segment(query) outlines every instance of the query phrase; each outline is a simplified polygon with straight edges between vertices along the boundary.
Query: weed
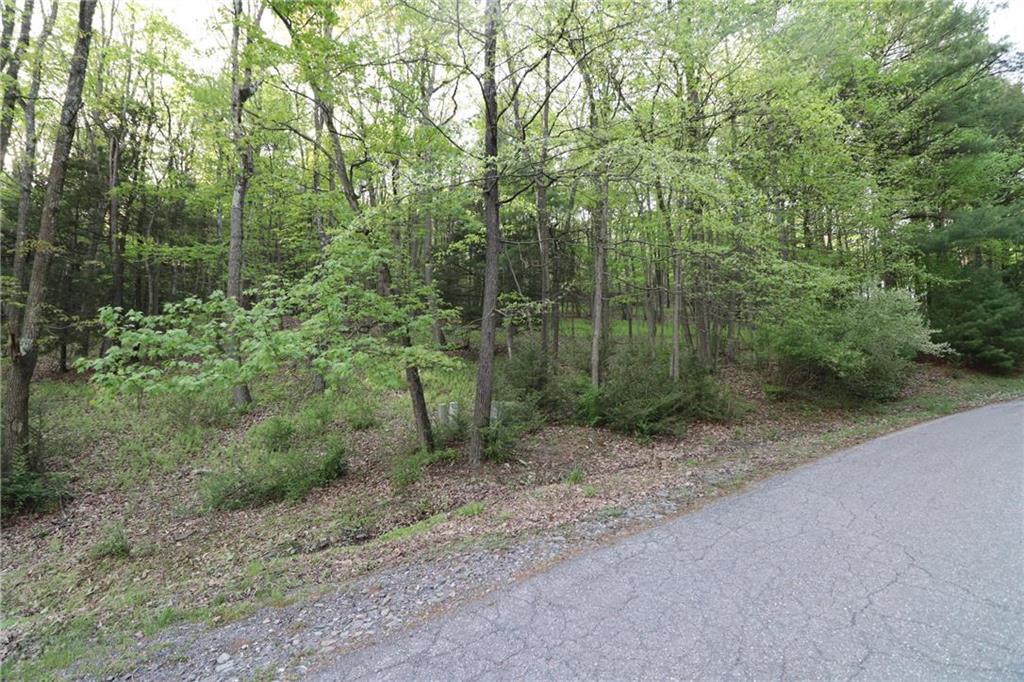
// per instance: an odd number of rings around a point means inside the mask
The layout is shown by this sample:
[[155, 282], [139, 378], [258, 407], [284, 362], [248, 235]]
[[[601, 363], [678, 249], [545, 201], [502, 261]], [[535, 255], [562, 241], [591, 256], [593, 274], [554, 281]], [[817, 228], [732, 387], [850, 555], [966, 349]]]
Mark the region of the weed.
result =
[[444, 513], [439, 513], [422, 520], [414, 524], [407, 526], [395, 528], [380, 536], [380, 540], [385, 541], [403, 539], [426, 532], [446, 519]]
[[457, 452], [451, 449], [438, 449], [432, 452], [421, 450], [410, 455], [398, 458], [393, 464], [391, 474], [391, 483], [396, 490], [403, 491], [420, 480], [426, 467], [439, 461], [454, 461], [457, 456]]
[[353, 430], [358, 431], [365, 430], [376, 427], [379, 423], [376, 413], [374, 404], [364, 396], [360, 397], [350, 397], [344, 400], [341, 405], [341, 411], [344, 419]]
[[575, 485], [582, 483], [584, 479], [584, 470], [578, 465], [572, 468], [564, 481], [568, 484]]
[[392, 467], [390, 479], [393, 487], [398, 491], [402, 491], [419, 481], [422, 476], [423, 470], [423, 464], [418, 454], [411, 456], [403, 457], [395, 460]]
[[625, 514], [625, 510], [621, 507], [617, 506], [608, 506], [599, 511], [599, 516], [603, 518], [617, 518], [622, 516]]
[[582, 492], [583, 496], [587, 498], [591, 498], [597, 496], [597, 491], [595, 487], [591, 485], [583, 486]]
[[13, 471], [0, 482], [2, 510], [2, 517], [5, 519], [22, 513], [47, 511], [55, 507], [68, 497], [66, 476], [58, 474], [42, 474], [19, 467]]
[[282, 452], [287, 450], [296, 432], [295, 425], [283, 417], [275, 416], [267, 419], [251, 428], [248, 433], [248, 437], [256, 445], [271, 452]]
[[313, 434], [326, 428], [332, 421], [334, 416], [333, 407], [325, 395], [315, 398], [302, 410], [295, 416], [295, 426], [297, 431], [302, 434]]
[[471, 517], [476, 516], [482, 513], [485, 507], [484, 503], [476, 500], [475, 502], [471, 502], [464, 505], [455, 510], [455, 514], [462, 517]]
[[91, 548], [89, 552], [89, 559], [98, 560], [106, 558], [121, 559], [129, 557], [131, 553], [131, 549], [123, 528], [121, 525], [112, 525], [107, 528], [102, 539]]
[[328, 443], [326, 455], [318, 456], [304, 451], [272, 452], [259, 452], [232, 469], [213, 474], [204, 482], [204, 490], [207, 506], [213, 509], [230, 510], [256, 507], [273, 502], [284, 500], [297, 501], [303, 499], [314, 489], [326, 486], [347, 473], [347, 460], [345, 447], [340, 440], [334, 439]]

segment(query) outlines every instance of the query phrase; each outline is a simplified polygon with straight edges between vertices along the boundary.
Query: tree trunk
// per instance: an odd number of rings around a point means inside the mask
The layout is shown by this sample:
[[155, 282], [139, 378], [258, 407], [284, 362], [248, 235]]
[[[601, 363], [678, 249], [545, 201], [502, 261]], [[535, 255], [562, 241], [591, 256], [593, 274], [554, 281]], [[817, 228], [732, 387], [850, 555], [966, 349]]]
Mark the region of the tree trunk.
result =
[[[26, 284], [28, 221], [32, 206], [32, 192], [34, 184], [37, 149], [36, 120], [36, 102], [38, 98], [42, 79], [42, 57], [56, 18], [57, 8], [55, 0], [50, 13], [45, 17], [43, 26], [37, 42], [28, 95], [23, 104], [25, 132], [24, 150], [19, 163], [19, 193], [12, 270], [12, 276], [16, 290], [22, 292]], [[8, 326], [16, 329], [20, 325], [21, 311], [19, 306], [13, 305], [8, 308], [6, 317]], [[13, 15], [13, 1], [9, 6]]]
[[[21, 60], [28, 45], [30, 39], [34, 0], [26, 0], [22, 10], [20, 31], [17, 44], [12, 54], [7, 58], [4, 76], [7, 83], [4, 92], [0, 114], [0, 168], [3, 168], [13, 123], [14, 110], [19, 95], [18, 78]], [[10, 6], [10, 20], [5, 27], [5, 33], [13, 30], [13, 1]], [[10, 36], [5, 36], [9, 45]], [[5, 9], [5, 17], [9, 11]]]
[[496, 311], [498, 292], [498, 264], [500, 246], [499, 179], [497, 162], [498, 148], [498, 114], [495, 64], [498, 24], [500, 12], [499, 0], [487, 0], [485, 10], [487, 19], [484, 43], [485, 66], [482, 84], [482, 91], [485, 108], [485, 165], [483, 202], [486, 233], [486, 242], [480, 350], [473, 419], [470, 442], [470, 457], [474, 466], [481, 465], [483, 454], [483, 430], [489, 426], [493, 388]]
[[37, 342], [41, 331], [47, 272], [56, 237], [55, 218], [65, 182], [67, 167], [81, 103], [92, 33], [92, 19], [96, 6], [96, 0], [81, 0], [79, 4], [78, 32], [72, 57], [64, 100], [61, 111], [41, 214], [28, 293], [20, 328], [11, 330], [12, 340], [10, 347], [11, 367], [4, 409], [4, 425], [0, 472], [9, 474], [16, 455], [25, 446], [28, 435], [28, 412], [30, 384], [38, 353]]
[[[231, 100], [233, 123], [232, 138], [236, 148], [239, 165], [235, 180], [230, 212], [228, 267], [226, 292], [228, 297], [236, 301], [240, 306], [243, 302], [243, 275], [244, 207], [250, 179], [253, 173], [253, 154], [251, 146], [245, 138], [242, 122], [245, 101], [252, 95], [251, 70], [245, 69], [244, 84], [239, 79], [239, 43], [242, 8], [242, 0], [233, 0], [232, 46], [231, 51], [232, 87]], [[243, 382], [234, 386], [233, 391], [234, 404], [238, 407], [243, 407], [251, 403], [252, 399], [248, 386]]]
[[597, 183], [597, 188], [599, 199], [597, 209], [593, 217], [594, 225], [594, 259], [591, 350], [591, 386], [596, 389], [600, 387], [602, 375], [604, 340], [606, 324], [605, 317], [606, 250], [608, 211], [608, 182], [607, 173], [602, 171]]
[[112, 307], [124, 307], [124, 263], [123, 259], [122, 238], [120, 231], [120, 203], [118, 193], [120, 154], [120, 135], [115, 133], [108, 140], [109, 147], [108, 168], [108, 181], [110, 250], [112, 279], [111, 302]]

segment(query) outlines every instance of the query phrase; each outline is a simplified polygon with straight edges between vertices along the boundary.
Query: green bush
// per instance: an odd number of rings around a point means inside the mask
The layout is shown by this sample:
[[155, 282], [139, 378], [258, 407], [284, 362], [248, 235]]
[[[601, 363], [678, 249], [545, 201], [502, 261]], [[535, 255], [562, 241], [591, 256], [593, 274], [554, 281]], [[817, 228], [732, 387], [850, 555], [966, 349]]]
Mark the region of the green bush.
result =
[[318, 396], [310, 401], [295, 417], [295, 426], [297, 431], [302, 434], [310, 434], [318, 432], [331, 424], [334, 416], [333, 406], [328, 396]]
[[393, 464], [391, 474], [391, 483], [396, 490], [403, 491], [420, 480], [426, 467], [440, 461], [454, 461], [457, 456], [457, 452], [450, 449], [438, 449], [431, 452], [420, 450], [406, 456], [397, 458]]
[[258, 451], [252, 453], [233, 468], [210, 475], [204, 482], [204, 497], [209, 508], [221, 510], [232, 510], [258, 507], [270, 503], [284, 500], [297, 501], [304, 499], [313, 489], [323, 487], [344, 476], [348, 471], [346, 449], [341, 439], [330, 439], [322, 456], [303, 451], [292, 450], [284, 452]]
[[483, 459], [490, 461], [508, 461], [514, 457], [516, 447], [523, 435], [540, 427], [543, 423], [540, 411], [534, 401], [495, 401], [497, 416], [491, 420], [489, 425], [481, 430], [482, 450]]
[[912, 361], [917, 354], [939, 355], [947, 352], [946, 347], [931, 341], [931, 331], [925, 323], [913, 298], [905, 291], [876, 290], [868, 297], [852, 298], [829, 304], [816, 301], [803, 301], [774, 312], [771, 320], [762, 325], [759, 334], [760, 344], [774, 362], [782, 386], [790, 389], [831, 387], [860, 399], [881, 400], [894, 398], [902, 388]]
[[531, 339], [523, 339], [513, 356], [499, 363], [496, 369], [497, 378], [496, 383], [497, 394], [502, 400], [530, 404], [546, 418], [553, 421], [570, 421], [574, 414], [574, 407], [588, 386], [587, 377], [570, 367], [557, 364], [542, 354], [538, 343]]
[[17, 466], [11, 473], [0, 481], [0, 506], [2, 506], [2, 517], [6, 519], [24, 513], [50, 511], [68, 497], [65, 477], [52, 474], [42, 474]]
[[279, 416], [273, 416], [250, 428], [248, 435], [253, 444], [271, 452], [283, 452], [288, 449], [296, 432], [295, 425], [286, 418]]
[[695, 421], [724, 421], [734, 416], [737, 404], [716, 382], [710, 371], [693, 358], [684, 359], [680, 380], [672, 380], [667, 370], [667, 358], [652, 355], [649, 351], [629, 348], [614, 356], [609, 364], [604, 382], [599, 390], [589, 389], [577, 403], [577, 415], [585, 424], [606, 426], [616, 431], [648, 437], [658, 435], [680, 435], [685, 429], [687, 423]]
[[102, 539], [89, 550], [89, 558], [96, 560], [107, 558], [128, 558], [131, 553], [130, 545], [125, 534], [122, 526], [118, 525], [114, 525], [107, 528]]
[[946, 342], [971, 366], [999, 373], [1010, 373], [1024, 361], [1024, 292], [1006, 285], [997, 274], [986, 270], [969, 270], [962, 273], [964, 282], [933, 290], [929, 298], [929, 315], [932, 325], [938, 329], [937, 338]]
[[364, 396], [362, 397], [348, 397], [342, 402], [341, 409], [343, 418], [353, 430], [358, 431], [373, 428], [379, 424], [379, 420], [376, 414], [375, 405]]

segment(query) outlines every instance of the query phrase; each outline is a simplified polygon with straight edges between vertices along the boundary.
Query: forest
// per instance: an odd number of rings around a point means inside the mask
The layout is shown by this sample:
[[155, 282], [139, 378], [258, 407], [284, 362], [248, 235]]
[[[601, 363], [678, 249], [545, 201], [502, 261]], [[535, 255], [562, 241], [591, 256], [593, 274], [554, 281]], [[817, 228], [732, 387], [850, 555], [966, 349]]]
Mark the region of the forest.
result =
[[[634, 454], [720, 437], [751, 447], [842, 425], [849, 439], [912, 417], [1024, 392], [1024, 55], [988, 36], [988, 10], [952, 0], [519, 0], [217, 0], [202, 45], [192, 45], [171, 2], [3, 0], [0, 54], [0, 203], [2, 207], [4, 619], [4, 672], [31, 679], [68, 666], [96, 643], [93, 627], [123, 613], [125, 632], [151, 632], [259, 599], [284, 601], [316, 571], [292, 558], [372, 546], [454, 523], [511, 524], [518, 512], [498, 509], [503, 496], [544, 497], [551, 508], [610, 509], [616, 493], [597, 473], [624, 447]], [[227, 577], [212, 590], [192, 572], [237, 536], [260, 555], [240, 549], [210, 570]], [[265, 547], [287, 534], [295, 547], [270, 560]], [[588, 461], [582, 441], [603, 452]]]

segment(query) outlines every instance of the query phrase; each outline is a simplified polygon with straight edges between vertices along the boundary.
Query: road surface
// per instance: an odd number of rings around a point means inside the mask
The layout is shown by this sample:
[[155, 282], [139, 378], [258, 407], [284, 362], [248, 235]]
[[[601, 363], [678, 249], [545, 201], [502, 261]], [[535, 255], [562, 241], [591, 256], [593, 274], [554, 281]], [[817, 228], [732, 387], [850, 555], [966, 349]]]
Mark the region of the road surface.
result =
[[1024, 401], [987, 407], [906, 429], [839, 453], [603, 549], [577, 557], [463, 609], [400, 634], [380, 644], [346, 654], [319, 673], [322, 679], [451, 680], [505, 679], [552, 680], [583, 679], [1024, 679]]

